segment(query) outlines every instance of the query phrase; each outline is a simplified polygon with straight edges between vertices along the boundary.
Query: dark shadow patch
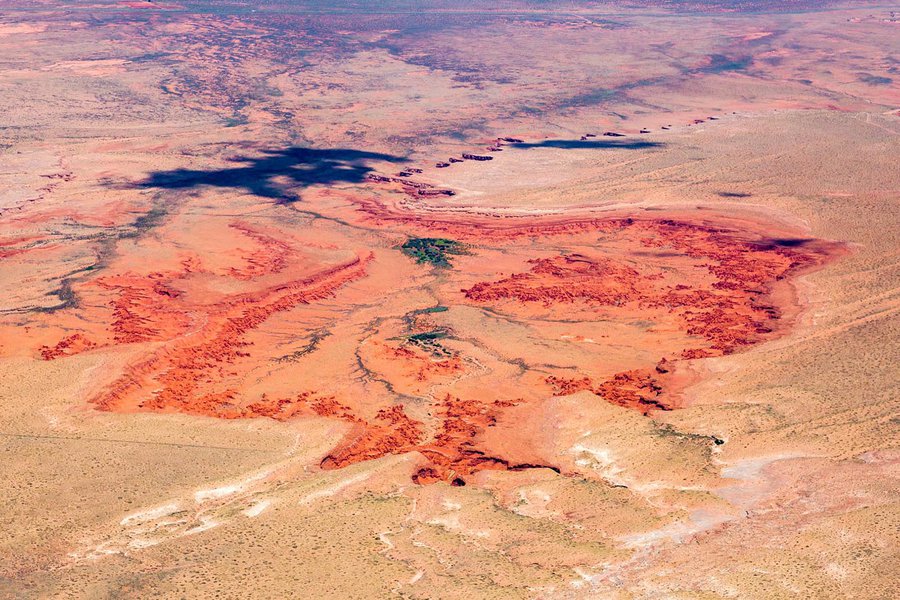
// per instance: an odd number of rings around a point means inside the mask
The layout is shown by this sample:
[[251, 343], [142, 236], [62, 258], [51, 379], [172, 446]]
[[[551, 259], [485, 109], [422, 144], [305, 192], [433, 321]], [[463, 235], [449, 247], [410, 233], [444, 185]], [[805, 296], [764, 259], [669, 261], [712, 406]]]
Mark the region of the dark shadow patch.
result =
[[[646, 87], [665, 84], [668, 79], [664, 77], [654, 77], [628, 82], [612, 88], [605, 88], [589, 90], [567, 97], [555, 103], [547, 103], [545, 110], [552, 108], [579, 108], [604, 104], [619, 100], [627, 100], [629, 91]], [[627, 121], [626, 116], [611, 112], [615, 116]]]
[[767, 251], [774, 250], [780, 248], [792, 248], [801, 247], [815, 241], [814, 239], [806, 238], [771, 238], [764, 241], [756, 242], [753, 245], [760, 250]]
[[753, 63], [753, 56], [731, 57], [720, 54], [708, 55], [709, 64], [695, 71], [699, 73], [709, 73], [713, 74], [729, 72], [742, 71], [746, 69]]
[[731, 192], [724, 191], [720, 192], [717, 192], [717, 195], [724, 198], [744, 198], [751, 197], [752, 194], [748, 193], [738, 192]]
[[263, 150], [260, 157], [238, 157], [230, 160], [244, 166], [207, 170], [179, 169], [153, 172], [143, 181], [136, 183], [139, 188], [190, 189], [204, 186], [244, 190], [255, 195], [273, 199], [281, 203], [289, 203], [300, 199], [280, 188], [275, 179], [283, 178], [302, 188], [317, 184], [350, 183], [362, 183], [367, 175], [375, 170], [366, 163], [370, 161], [406, 162], [406, 158], [387, 154], [347, 149], [314, 149], [302, 147], [291, 147], [280, 150]]
[[869, 73], [858, 73], [857, 75], [858, 81], [870, 85], [880, 86], [881, 85], [889, 85], [893, 83], [893, 79], [888, 77], [879, 76], [873, 75]]
[[807, 244], [816, 240], [808, 238], [774, 238], [770, 241], [778, 246], [785, 247], [799, 247]]
[[634, 150], [661, 147], [665, 145], [661, 143], [639, 140], [545, 140], [545, 141], [530, 143], [514, 143], [508, 147], [521, 149], [542, 148], [571, 149], [632, 149]]
[[61, 303], [47, 307], [38, 307], [28, 312], [45, 313], [53, 313], [57, 311], [72, 308], [77, 308], [79, 305], [78, 297], [72, 287], [72, 279], [68, 278], [64, 278], [60, 280], [60, 284], [58, 288], [46, 294], [48, 296], [57, 297]]

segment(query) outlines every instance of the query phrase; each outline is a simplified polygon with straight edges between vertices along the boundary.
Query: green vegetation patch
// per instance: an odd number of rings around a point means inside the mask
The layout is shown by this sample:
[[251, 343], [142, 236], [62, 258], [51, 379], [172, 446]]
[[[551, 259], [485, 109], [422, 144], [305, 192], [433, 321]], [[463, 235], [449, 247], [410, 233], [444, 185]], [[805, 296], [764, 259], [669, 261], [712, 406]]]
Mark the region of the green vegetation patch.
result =
[[429, 343], [441, 339], [448, 337], [448, 334], [446, 330], [437, 330], [433, 331], [415, 334], [408, 336], [408, 341], [417, 344]]
[[418, 312], [425, 314], [440, 313], [448, 311], [450, 309], [446, 306], [439, 305], [437, 306], [431, 307], [419, 310]]
[[439, 358], [451, 358], [455, 353], [441, 345], [440, 340], [453, 337], [451, 333], [447, 328], [439, 328], [433, 330], [404, 336], [397, 338], [391, 338], [401, 340], [406, 344], [414, 346]]
[[404, 254], [416, 259], [417, 263], [429, 263], [437, 267], [446, 268], [451, 267], [450, 256], [467, 254], [465, 245], [453, 240], [441, 238], [411, 238], [400, 247]]

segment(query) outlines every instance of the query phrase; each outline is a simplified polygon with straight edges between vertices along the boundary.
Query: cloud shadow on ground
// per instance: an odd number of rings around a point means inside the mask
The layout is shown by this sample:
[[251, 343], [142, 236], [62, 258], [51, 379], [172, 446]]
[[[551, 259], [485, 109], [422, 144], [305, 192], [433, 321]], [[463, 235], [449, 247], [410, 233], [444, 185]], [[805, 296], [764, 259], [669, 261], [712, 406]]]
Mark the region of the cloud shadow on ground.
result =
[[660, 147], [665, 145], [661, 143], [642, 140], [545, 140], [545, 141], [530, 143], [515, 143], [510, 145], [511, 148], [525, 149], [538, 148], [575, 149], [632, 149], [636, 150]]
[[280, 203], [289, 203], [299, 200], [298, 196], [285, 192], [276, 179], [283, 179], [286, 186], [305, 188], [314, 185], [324, 185], [338, 183], [360, 183], [375, 169], [367, 164], [371, 161], [384, 161], [394, 163], [407, 162], [405, 158], [388, 154], [348, 149], [317, 149], [295, 146], [276, 150], [262, 150], [260, 156], [232, 158], [232, 162], [241, 163], [241, 166], [207, 170], [185, 169], [152, 172], [146, 179], [137, 183], [138, 188], [191, 189], [205, 186], [241, 190], [260, 196], [273, 199]]

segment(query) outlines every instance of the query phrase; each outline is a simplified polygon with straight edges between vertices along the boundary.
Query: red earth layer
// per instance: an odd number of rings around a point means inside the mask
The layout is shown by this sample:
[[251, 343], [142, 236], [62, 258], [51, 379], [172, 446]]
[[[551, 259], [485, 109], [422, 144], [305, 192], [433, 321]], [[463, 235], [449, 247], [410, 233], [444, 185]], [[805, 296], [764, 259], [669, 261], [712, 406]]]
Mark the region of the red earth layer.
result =
[[729, 354], [741, 347], [757, 343], [773, 331], [780, 314], [780, 309], [765, 301], [773, 284], [801, 268], [821, 263], [830, 251], [827, 245], [805, 241], [795, 246], [741, 239], [728, 230], [670, 220], [653, 221], [619, 220], [620, 226], [637, 230], [642, 246], [674, 250], [685, 256], [705, 261], [704, 266], [715, 279], [710, 285], [688, 284], [664, 285], [660, 273], [645, 273], [607, 258], [594, 258], [573, 254], [534, 261], [530, 272], [515, 274], [499, 281], [478, 283], [464, 291], [467, 298], [480, 303], [511, 299], [521, 302], [540, 302], [546, 305], [584, 301], [592, 304], [622, 306], [632, 302], [640, 309], [663, 309], [677, 316], [685, 332], [704, 338], [709, 342], [709, 347], [684, 349], [681, 358]]
[[379, 344], [384, 352], [390, 359], [402, 361], [405, 367], [406, 374], [412, 377], [415, 381], [422, 382], [428, 381], [438, 375], [448, 375], [462, 371], [462, 360], [457, 355], [441, 360], [434, 360], [430, 357], [406, 347], [393, 347], [386, 344]]
[[[232, 419], [262, 417], [284, 420], [309, 413], [352, 423], [348, 436], [322, 461], [322, 468], [333, 469], [391, 454], [419, 452], [425, 460], [412, 477], [418, 483], [441, 481], [464, 486], [467, 477], [481, 470], [511, 470], [543, 466], [494, 456], [480, 439], [485, 430], [495, 426], [503, 410], [524, 400], [457, 399], [447, 394], [430, 415], [436, 422], [435, 434], [427, 440], [425, 423], [410, 418], [399, 404], [381, 408], [369, 421], [332, 396], [324, 397], [308, 392], [291, 399], [271, 399], [264, 395], [251, 404], [241, 404], [239, 385], [221, 385], [237, 375], [233, 365], [249, 357], [245, 336], [274, 314], [326, 298], [348, 282], [364, 277], [373, 255], [359, 255], [351, 261], [301, 279], [199, 305], [189, 302], [176, 283], [203, 269], [195, 258], [183, 260], [180, 270], [139, 276], [127, 273], [99, 278], [94, 285], [114, 293], [110, 345], [154, 341], [169, 342], [133, 365], [91, 402], [103, 410], [141, 410], [186, 413]], [[608, 402], [644, 412], [677, 408], [657, 376], [669, 371], [677, 360], [728, 354], [773, 337], [782, 312], [769, 297], [776, 282], [823, 262], [837, 247], [817, 240], [780, 242], [757, 239], [740, 230], [668, 219], [608, 218], [453, 221], [393, 214], [366, 202], [361, 208], [374, 218], [465, 240], [481, 239], [502, 245], [523, 238], [546, 238], [597, 232], [626, 234], [634, 245], [661, 250], [700, 262], [709, 276], [690, 283], [668, 283], [664, 275], [608, 258], [574, 253], [529, 261], [531, 269], [494, 281], [477, 282], [463, 292], [466, 299], [476, 304], [518, 303], [552, 307], [573, 304], [666, 312], [684, 332], [696, 337], [699, 344], [662, 358], [656, 368], [625, 370], [597, 384], [590, 378], [546, 377], [545, 382], [556, 396], [587, 390]], [[230, 226], [255, 242], [258, 249], [241, 253], [243, 266], [229, 268], [227, 276], [244, 282], [282, 271], [291, 252], [290, 245], [245, 224], [235, 223]], [[462, 369], [459, 357], [436, 361], [411, 348], [383, 346], [387, 357], [410, 366], [407, 375], [421, 382]], [[46, 361], [104, 346], [76, 332], [39, 351]]]
[[587, 390], [603, 398], [608, 402], [628, 408], [633, 408], [643, 411], [645, 415], [651, 410], [672, 410], [673, 406], [659, 399], [663, 388], [657, 380], [646, 370], [633, 370], [619, 373], [598, 385], [594, 385], [591, 379], [587, 377], [579, 379], [564, 379], [553, 376], [549, 376], [546, 381], [554, 390], [556, 396], [564, 396]]
[[[158, 390], [149, 398], [139, 401], [137, 408], [148, 410], [171, 411], [231, 418], [254, 416], [253, 412], [238, 407], [232, 402], [237, 394], [236, 390], [227, 390], [215, 393], [201, 393], [202, 384], [212, 384], [214, 379], [225, 380], [230, 374], [228, 366], [239, 358], [250, 356], [242, 349], [249, 344], [243, 339], [246, 333], [256, 328], [273, 314], [328, 297], [348, 282], [361, 278], [373, 256], [368, 254], [308, 277], [253, 293], [236, 295], [211, 306], [181, 307], [181, 313], [188, 320], [191, 312], [203, 312], [205, 321], [182, 342], [153, 353], [150, 357], [133, 366], [107, 390], [91, 402], [106, 410], [131, 408], [130, 396], [149, 383], [148, 378], [154, 378]], [[144, 323], [144, 317], [129, 314], [129, 319], [138, 318], [138, 325], [117, 326], [131, 332]], [[174, 300], [178, 297], [161, 294]]]
[[591, 259], [578, 253], [552, 258], [528, 261], [535, 266], [527, 273], [517, 274], [495, 283], [479, 283], [464, 292], [467, 298], [480, 302], [488, 302], [511, 298], [524, 302], [541, 302], [548, 306], [554, 303], [580, 300], [607, 305], [618, 305], [641, 298], [646, 292], [638, 287], [643, 279], [637, 270], [606, 258]]
[[40, 354], [44, 360], [53, 360], [65, 356], [76, 354], [95, 348], [97, 344], [91, 341], [81, 333], [75, 333], [64, 338], [53, 347], [44, 345], [40, 349]]
[[109, 303], [113, 309], [113, 319], [111, 326], [116, 343], [130, 343], [172, 339], [186, 331], [190, 324], [190, 319], [187, 313], [183, 312], [175, 301], [181, 296], [181, 292], [171, 286], [176, 281], [191, 272], [191, 264], [185, 260], [183, 271], [173, 273], [155, 272], [144, 276], [127, 273], [122, 275], [104, 277], [97, 280], [97, 285], [106, 290], [115, 291], [118, 296]]
[[370, 197], [349, 196], [345, 199], [354, 203], [359, 211], [378, 224], [389, 224], [401, 227], [412, 235], [441, 235], [463, 241], [506, 242], [523, 238], [539, 238], [562, 235], [615, 230], [632, 224], [635, 220], [631, 218], [606, 217], [532, 218], [485, 216], [475, 216], [459, 218], [413, 214], [401, 209], [394, 209]]
[[286, 266], [288, 257], [291, 253], [291, 249], [288, 244], [256, 230], [246, 223], [234, 223], [230, 226], [257, 242], [258, 246], [255, 250], [245, 253], [243, 257], [245, 264], [242, 268], [230, 268], [230, 274], [234, 277], [241, 280], [250, 280], [268, 274], [281, 272]]
[[447, 395], [439, 405], [435, 415], [440, 420], [441, 426], [430, 442], [423, 443], [423, 425], [407, 416], [400, 405], [379, 411], [375, 423], [367, 423], [344, 413], [341, 418], [354, 422], [358, 427], [321, 463], [323, 469], [335, 469], [363, 461], [379, 458], [385, 455], [418, 452], [426, 458], [428, 464], [419, 468], [412, 477], [414, 482], [422, 484], [444, 481], [457, 486], [465, 485], [467, 476], [482, 470], [519, 470], [527, 468], [549, 468], [559, 471], [555, 467], [531, 464], [516, 464], [489, 454], [478, 447], [478, 436], [486, 429], [495, 425], [500, 412], [504, 407], [514, 406], [517, 402], [497, 401], [487, 403], [477, 400], [462, 400]]

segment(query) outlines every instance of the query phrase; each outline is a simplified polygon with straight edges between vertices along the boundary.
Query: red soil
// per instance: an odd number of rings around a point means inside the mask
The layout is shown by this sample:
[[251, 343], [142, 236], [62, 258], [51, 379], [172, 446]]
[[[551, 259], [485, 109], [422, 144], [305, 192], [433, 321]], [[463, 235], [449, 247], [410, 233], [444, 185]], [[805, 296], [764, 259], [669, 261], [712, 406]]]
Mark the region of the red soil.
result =
[[550, 376], [546, 379], [547, 383], [553, 387], [557, 396], [571, 395], [580, 391], [588, 390], [609, 402], [620, 406], [637, 409], [645, 413], [651, 410], [672, 410], [673, 406], [660, 399], [663, 388], [660, 384], [649, 372], [642, 370], [633, 370], [619, 373], [596, 386], [588, 376], [580, 379], [566, 379]]
[[516, 464], [499, 457], [490, 455], [487, 450], [479, 447], [479, 437], [487, 428], [494, 427], [503, 408], [514, 406], [518, 402], [502, 401], [487, 402], [476, 400], [461, 400], [447, 395], [438, 410], [438, 416], [442, 421], [440, 429], [431, 443], [414, 448], [428, 459], [428, 464], [417, 471], [412, 478], [418, 483], [428, 483], [436, 481], [445, 481], [455, 485], [465, 485], [467, 476], [482, 470], [518, 470], [523, 468], [538, 467], [543, 465], [530, 465]]
[[357, 420], [353, 415], [350, 408], [339, 403], [334, 396], [321, 396], [312, 392], [303, 392], [292, 398], [285, 398], [271, 399], [265, 393], [255, 402], [242, 407], [234, 407], [228, 414], [217, 414], [213, 415], [225, 418], [248, 418], [263, 417], [281, 421], [285, 421], [298, 416], [315, 414], [324, 417], [331, 417], [353, 422]]
[[40, 351], [41, 355], [44, 360], [52, 360], [63, 356], [67, 356], [79, 353], [96, 347], [98, 345], [90, 340], [80, 333], [75, 333], [64, 338], [53, 347], [47, 346], [41, 346]]
[[631, 306], [638, 309], [662, 309], [675, 316], [679, 325], [686, 333], [707, 340], [704, 347], [682, 349], [680, 358], [695, 358], [726, 354], [767, 339], [774, 332], [782, 312], [768, 299], [775, 284], [802, 269], [822, 263], [834, 247], [821, 242], [806, 242], [791, 245], [744, 239], [740, 232], [671, 220], [649, 221], [616, 221], [626, 234], [638, 234], [642, 246], [674, 251], [673, 266], [678, 266], [678, 256], [705, 261], [701, 265], [713, 278], [704, 281], [703, 277], [684, 278], [691, 283], [666, 284], [662, 272], [642, 272], [607, 258], [591, 258], [581, 255], [568, 255], [534, 261], [531, 270], [493, 282], [481, 282], [463, 291], [468, 299], [483, 303], [510, 300], [541, 303], [546, 306], [581, 301], [596, 305]]
[[458, 486], [466, 484], [466, 477], [482, 470], [517, 470], [541, 467], [545, 465], [518, 464], [490, 455], [479, 447], [479, 436], [488, 428], [494, 426], [502, 409], [517, 404], [513, 402], [501, 401], [485, 402], [477, 400], [461, 400], [448, 395], [438, 406], [435, 416], [441, 423], [432, 440], [424, 443], [423, 424], [409, 418], [399, 405], [380, 410], [374, 422], [366, 422], [345, 413], [339, 417], [353, 422], [358, 426], [322, 463], [322, 469], [334, 469], [391, 454], [418, 452], [428, 461], [413, 474], [413, 481], [422, 485], [442, 481]]
[[413, 450], [422, 437], [422, 424], [408, 417], [401, 406], [394, 405], [379, 411], [372, 423], [353, 418], [357, 425], [335, 450], [322, 461], [321, 466], [325, 469], [335, 469], [359, 462], [376, 459], [389, 454], [398, 454]]
[[376, 342], [385, 358], [402, 364], [400, 371], [407, 377], [417, 382], [428, 382], [439, 376], [453, 375], [464, 370], [462, 361], [457, 355], [438, 360], [428, 355], [424, 352], [401, 346], [399, 347], [390, 346], [384, 343]]
[[495, 283], [479, 283], [464, 292], [467, 298], [481, 302], [486, 302], [512, 298], [522, 302], [541, 302], [548, 305], [558, 302], [568, 302], [579, 300], [608, 305], [617, 305], [638, 299], [644, 295], [644, 290], [638, 288], [647, 277], [642, 277], [635, 269], [606, 258], [593, 259], [577, 254], [530, 261], [535, 266], [527, 273], [516, 274]]
[[[289, 279], [298, 250], [288, 240], [239, 222], [230, 227], [256, 246], [236, 252], [240, 264], [208, 273], [194, 258], [182, 261], [180, 267], [141, 275], [128, 271], [98, 278], [84, 287], [101, 292], [110, 309], [107, 331], [71, 334], [38, 350], [46, 361], [99, 347], [122, 344], [147, 344], [142, 357], [90, 401], [102, 410], [176, 412], [232, 419], [262, 417], [283, 420], [313, 415], [346, 421], [352, 429], [321, 463], [322, 468], [334, 469], [392, 454], [418, 452], [424, 460], [412, 478], [422, 484], [439, 481], [463, 486], [472, 474], [485, 470], [513, 470], [543, 466], [514, 460], [516, 450], [493, 451], [486, 431], [496, 427], [513, 404], [529, 411], [528, 400], [497, 401], [498, 392], [488, 389], [462, 400], [442, 389], [427, 420], [412, 419], [400, 405], [370, 407], [363, 402], [307, 392], [290, 397], [263, 394], [250, 401], [242, 390], [249, 372], [261, 363], [247, 337], [273, 315], [330, 297], [340, 288], [365, 276], [371, 253], [301, 278]], [[603, 311], [604, 318], [645, 319], [661, 325], [669, 338], [689, 341], [659, 349], [656, 362], [592, 371], [590, 365], [579, 366], [575, 377], [552, 375], [543, 379], [557, 397], [587, 390], [611, 403], [646, 413], [677, 408], [669, 374], [681, 360], [729, 354], [778, 335], [791, 308], [782, 283], [806, 268], [822, 264], [837, 247], [820, 241], [777, 241], [752, 233], [754, 227], [714, 226], [689, 220], [620, 217], [474, 218], [424, 217], [361, 200], [360, 208], [377, 221], [401, 226], [409, 234], [439, 235], [504, 248], [516, 262], [542, 241], [553, 240], [553, 247], [576, 246], [580, 251], [526, 261], [527, 270], [491, 281], [474, 281], [463, 291], [464, 301], [503, 310], [532, 310], [576, 312], [589, 322], [593, 311]], [[363, 351], [368, 365], [405, 393], [425, 397], [465, 375], [467, 365], [457, 353], [372, 340]], [[214, 289], [213, 300], [198, 301], [192, 290], [211, 278], [226, 282]], [[456, 271], [465, 278], [464, 263], [477, 257], [460, 257]], [[230, 280], [254, 291], [236, 293]], [[604, 246], [595, 252], [593, 245], [599, 236]]]
[[96, 283], [103, 289], [116, 291], [119, 295], [109, 303], [113, 309], [113, 320], [111, 324], [115, 343], [130, 343], [170, 339], [184, 332], [190, 324], [189, 316], [180, 309], [176, 301], [182, 293], [171, 285], [187, 273], [187, 269], [180, 273], [168, 273], [156, 272], [142, 276], [130, 274], [100, 278]]
[[[250, 354], [243, 350], [248, 344], [243, 335], [259, 326], [273, 314], [328, 297], [345, 284], [363, 276], [372, 255], [364, 255], [344, 264], [326, 270], [312, 276], [251, 293], [235, 295], [213, 305], [182, 307], [186, 315], [202, 310], [203, 322], [190, 335], [174, 340], [172, 344], [151, 354], [149, 358], [133, 366], [104, 392], [91, 401], [103, 410], [137, 409], [171, 411], [233, 418], [253, 415], [234, 403], [236, 392], [230, 389], [208, 392], [203, 391], [234, 374], [231, 365]], [[153, 379], [155, 390], [152, 397], [140, 400], [135, 407], [130, 396], [151, 384]], [[138, 324], [144, 323], [145, 318], [137, 314]]]
[[471, 216], [463, 218], [446, 217], [438, 215], [413, 214], [403, 208], [391, 208], [374, 198], [347, 195], [346, 199], [354, 203], [359, 211], [378, 224], [399, 226], [412, 235], [434, 236], [439, 235], [463, 241], [484, 242], [506, 242], [523, 238], [536, 238], [590, 232], [613, 231], [632, 224], [635, 219], [606, 217], [529, 218], [486, 216]]
[[240, 268], [230, 268], [230, 275], [241, 280], [250, 280], [268, 274], [281, 272], [286, 266], [288, 257], [291, 253], [291, 249], [288, 244], [256, 230], [246, 223], [236, 223], [229, 225], [258, 244], [258, 248], [243, 255], [246, 264]]
[[46, 239], [42, 236], [20, 236], [12, 238], [0, 239], [0, 259], [10, 258], [30, 251], [40, 247], [37, 243]]

